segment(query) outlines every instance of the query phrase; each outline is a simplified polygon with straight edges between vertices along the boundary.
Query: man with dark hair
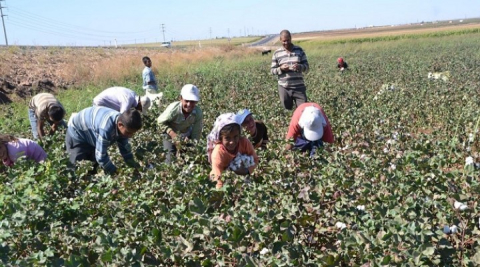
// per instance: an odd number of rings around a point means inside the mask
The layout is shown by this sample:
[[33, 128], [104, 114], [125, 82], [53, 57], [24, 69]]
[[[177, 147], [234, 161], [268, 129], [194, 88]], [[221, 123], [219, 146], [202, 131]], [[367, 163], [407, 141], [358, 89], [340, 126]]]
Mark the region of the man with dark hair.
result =
[[152, 62], [149, 57], [146, 56], [142, 58], [143, 64], [144, 62], [145, 67], [142, 73], [143, 83], [143, 89], [149, 94], [157, 94], [158, 92], [158, 87], [156, 79], [154, 74], [152, 70], [151, 71]]
[[297, 107], [306, 102], [307, 102], [306, 88], [303, 77], [303, 73], [309, 72], [309, 66], [306, 55], [301, 47], [293, 45], [291, 41], [292, 40], [290, 32], [287, 30], [282, 30], [280, 34], [280, 41], [282, 44], [282, 48], [277, 49], [272, 56], [271, 69], [271, 74], [278, 76], [278, 90], [281, 101], [285, 109], [292, 110], [293, 106], [294, 101]]
[[95, 169], [99, 165], [108, 173], [112, 174], [116, 172], [117, 168], [111, 161], [107, 151], [109, 146], [116, 142], [122, 156], [127, 164], [132, 167], [138, 167], [138, 163], [135, 162], [128, 139], [132, 137], [142, 126], [142, 120], [140, 112], [136, 110], [130, 109], [122, 113], [120, 113], [112, 109], [104, 107], [89, 107], [76, 114], [69, 120], [66, 138], [66, 147], [69, 154], [70, 163], [74, 164], [78, 161], [87, 160], [95, 162]]
[[48, 93], [41, 93], [34, 96], [29, 103], [29, 118], [32, 132], [34, 139], [43, 138], [45, 135], [44, 126], [46, 121], [50, 124], [51, 128], [50, 129], [49, 134], [53, 134], [57, 130], [59, 125], [66, 127], [66, 123], [63, 119], [65, 115], [65, 110], [62, 105], [52, 94]]

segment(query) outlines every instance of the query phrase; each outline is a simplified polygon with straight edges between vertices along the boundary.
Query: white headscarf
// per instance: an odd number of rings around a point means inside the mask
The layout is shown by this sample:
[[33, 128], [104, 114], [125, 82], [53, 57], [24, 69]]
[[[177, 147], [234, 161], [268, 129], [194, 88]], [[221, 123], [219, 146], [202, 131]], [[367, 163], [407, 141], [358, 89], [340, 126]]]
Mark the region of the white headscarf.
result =
[[[241, 126], [241, 125], [238, 121], [238, 117], [233, 113], [226, 113], [218, 116], [214, 124], [212, 131], [208, 134], [207, 139], [207, 152], [208, 160], [211, 164], [211, 154], [216, 144], [220, 143], [220, 132], [224, 126], [234, 123], [235, 123]], [[240, 126], [240, 130], [241, 132], [241, 128]]]

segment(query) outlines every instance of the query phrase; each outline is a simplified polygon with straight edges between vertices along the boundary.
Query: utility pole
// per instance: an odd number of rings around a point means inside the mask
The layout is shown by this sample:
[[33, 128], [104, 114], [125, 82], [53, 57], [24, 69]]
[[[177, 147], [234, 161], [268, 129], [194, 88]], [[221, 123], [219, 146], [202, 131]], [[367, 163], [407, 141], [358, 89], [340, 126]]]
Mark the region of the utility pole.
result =
[[212, 39], [212, 30], [210, 26], [209, 31], [210, 35], [210, 39]]
[[6, 45], [8, 48], [8, 42], [6, 30], [4, 20], [4, 16], [5, 16], [7, 15], [3, 15], [3, 10], [1, 10], [5, 7], [2, 7], [1, 2], [2, 1], [6, 1], [4, 0], [0, 0], [0, 15], [2, 19], [2, 21], [4, 33]]
[[165, 43], [165, 31], [164, 24], [161, 24], [162, 31], [163, 35], [163, 39]]

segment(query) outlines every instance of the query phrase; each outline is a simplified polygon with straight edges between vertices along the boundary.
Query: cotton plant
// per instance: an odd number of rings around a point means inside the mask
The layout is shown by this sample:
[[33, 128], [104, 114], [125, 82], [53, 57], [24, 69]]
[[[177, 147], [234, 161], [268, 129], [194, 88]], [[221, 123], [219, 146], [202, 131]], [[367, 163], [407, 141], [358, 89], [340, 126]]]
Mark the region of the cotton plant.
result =
[[237, 153], [236, 157], [232, 160], [229, 166], [230, 169], [234, 171], [241, 169], [242, 167], [247, 168], [248, 168], [255, 165], [255, 163], [253, 157], [253, 156], [241, 154], [242, 153]]

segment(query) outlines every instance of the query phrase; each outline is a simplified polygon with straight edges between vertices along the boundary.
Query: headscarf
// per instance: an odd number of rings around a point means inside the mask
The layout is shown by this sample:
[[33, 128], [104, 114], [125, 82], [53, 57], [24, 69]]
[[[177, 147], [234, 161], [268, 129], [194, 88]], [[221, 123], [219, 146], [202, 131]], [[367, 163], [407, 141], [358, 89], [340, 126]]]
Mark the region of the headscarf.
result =
[[[212, 131], [208, 134], [207, 139], [207, 152], [208, 160], [211, 164], [211, 154], [215, 146], [215, 145], [220, 143], [220, 130], [227, 125], [234, 123], [241, 125], [238, 121], [238, 117], [233, 113], [225, 113], [218, 116], [214, 124]], [[241, 132], [241, 128], [240, 126], [240, 130]]]

